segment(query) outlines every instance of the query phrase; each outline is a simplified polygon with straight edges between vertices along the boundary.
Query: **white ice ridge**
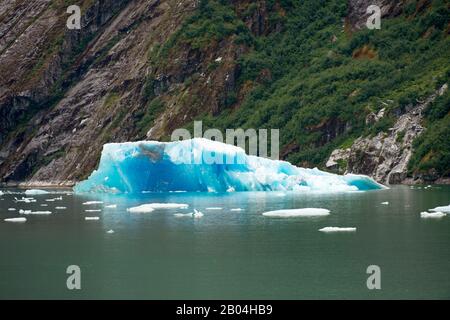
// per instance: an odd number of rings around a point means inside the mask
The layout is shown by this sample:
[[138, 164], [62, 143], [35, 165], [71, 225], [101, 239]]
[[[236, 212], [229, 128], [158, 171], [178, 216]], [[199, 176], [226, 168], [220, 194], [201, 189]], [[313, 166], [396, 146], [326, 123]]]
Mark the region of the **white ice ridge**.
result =
[[321, 232], [327, 232], [325, 233], [334, 232], [355, 232], [356, 230], [356, 228], [354, 227], [325, 227], [318, 230]]
[[420, 214], [422, 218], [440, 218], [446, 216], [446, 213], [440, 212], [421, 212]]
[[26, 190], [25, 193], [27, 195], [38, 195], [46, 194], [50, 193], [44, 190], [36, 189], [28, 189], [30, 190]]
[[306, 217], [321, 216], [325, 216], [330, 214], [330, 211], [328, 209], [316, 208], [304, 208], [300, 209], [292, 209], [278, 210], [266, 212], [263, 213], [264, 216], [273, 217]]
[[9, 218], [3, 220], [6, 222], [26, 222], [27, 220], [27, 219], [23, 217], [18, 217], [20, 218]]
[[446, 206], [440, 206], [429, 210], [429, 211], [442, 212], [449, 212], [450, 214], [450, 205]]
[[147, 141], [104, 144], [98, 170], [93, 171], [88, 179], [77, 184], [74, 188], [76, 193], [102, 192], [120, 193], [167, 192], [181, 190], [191, 192], [195, 191], [208, 192], [260, 191], [306, 191], [335, 192], [380, 189], [387, 188], [367, 176], [355, 175], [348, 175], [342, 176], [321, 171], [317, 169], [307, 169], [297, 167], [287, 162], [267, 159], [261, 157], [246, 155], [244, 150], [238, 147], [201, 138], [196, 138], [187, 140], [172, 142]]

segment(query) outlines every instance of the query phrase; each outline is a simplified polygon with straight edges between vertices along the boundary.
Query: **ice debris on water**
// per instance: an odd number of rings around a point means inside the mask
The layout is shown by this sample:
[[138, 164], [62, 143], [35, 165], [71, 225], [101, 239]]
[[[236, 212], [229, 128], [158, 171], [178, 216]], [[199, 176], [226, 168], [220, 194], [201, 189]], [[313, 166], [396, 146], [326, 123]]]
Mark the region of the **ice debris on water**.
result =
[[49, 192], [44, 190], [36, 189], [28, 189], [30, 190], [26, 190], [25, 193], [27, 195], [39, 195], [48, 194]]
[[85, 220], [89, 221], [92, 220], [98, 220], [101, 218], [97, 217], [85, 217]]
[[421, 212], [420, 214], [421, 218], [442, 218], [442, 217], [446, 216], [446, 213], [440, 212]]
[[86, 205], [92, 205], [99, 204], [103, 204], [103, 201], [88, 201], [81, 204]]
[[23, 217], [20, 217], [16, 218], [7, 218], [3, 220], [6, 222], [26, 222], [27, 220], [27, 219]]
[[98, 169], [92, 172], [88, 179], [77, 184], [74, 188], [75, 193], [140, 193], [144, 191], [159, 192], [165, 192], [181, 190], [192, 192], [277, 191], [284, 191], [289, 190], [301, 192], [307, 191], [330, 192], [337, 192], [363, 190], [385, 189], [386, 187], [366, 176], [349, 174], [344, 176], [328, 173], [316, 169], [309, 169], [297, 167], [288, 162], [269, 159], [245, 154], [243, 149], [235, 146], [200, 138], [196, 138], [181, 141], [169, 142], [148, 141], [104, 144]]
[[195, 209], [194, 208], [194, 212], [193, 217], [196, 218], [200, 218], [204, 216], [205, 215], [201, 212]]
[[307, 217], [322, 216], [326, 216], [330, 214], [330, 210], [321, 208], [303, 208], [301, 209], [292, 209], [278, 210], [266, 212], [263, 213], [264, 216], [273, 217]]
[[325, 227], [318, 230], [321, 232], [327, 232], [325, 233], [334, 232], [355, 232], [356, 230], [356, 228], [354, 227]]
[[450, 205], [446, 206], [440, 206], [429, 210], [429, 211], [442, 212], [449, 212], [450, 214]]

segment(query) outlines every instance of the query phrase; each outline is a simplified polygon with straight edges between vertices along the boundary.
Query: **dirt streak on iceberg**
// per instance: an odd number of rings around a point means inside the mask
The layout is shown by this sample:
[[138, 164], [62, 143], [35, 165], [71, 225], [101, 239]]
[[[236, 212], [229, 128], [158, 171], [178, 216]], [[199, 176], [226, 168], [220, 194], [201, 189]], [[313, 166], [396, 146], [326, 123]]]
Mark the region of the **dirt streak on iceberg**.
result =
[[92, 172], [88, 179], [77, 184], [74, 188], [76, 193], [98, 192], [129, 193], [181, 191], [220, 192], [241, 191], [314, 191], [333, 192], [382, 189], [387, 188], [367, 176], [355, 175], [348, 175], [342, 176], [328, 173], [315, 169], [299, 168], [285, 161], [272, 160], [255, 156], [246, 155], [243, 149], [230, 145], [201, 138], [196, 138], [187, 140], [172, 142], [147, 141], [105, 144], [102, 153], [98, 169]]

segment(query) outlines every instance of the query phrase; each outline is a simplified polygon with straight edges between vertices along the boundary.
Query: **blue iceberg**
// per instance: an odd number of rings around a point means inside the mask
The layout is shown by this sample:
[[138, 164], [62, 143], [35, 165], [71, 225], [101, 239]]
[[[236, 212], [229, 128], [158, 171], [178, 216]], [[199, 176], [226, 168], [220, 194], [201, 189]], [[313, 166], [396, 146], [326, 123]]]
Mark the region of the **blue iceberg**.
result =
[[112, 193], [173, 192], [177, 191], [196, 192], [270, 191], [311, 191], [334, 192], [383, 189], [387, 188], [367, 176], [355, 175], [348, 175], [342, 176], [321, 171], [316, 168], [312, 169], [299, 168], [285, 161], [272, 160], [256, 156], [246, 155], [244, 150], [235, 146], [200, 138], [172, 142], [147, 141], [104, 144], [98, 169], [92, 172], [88, 179], [77, 184], [74, 188], [75, 193], [107, 192]]

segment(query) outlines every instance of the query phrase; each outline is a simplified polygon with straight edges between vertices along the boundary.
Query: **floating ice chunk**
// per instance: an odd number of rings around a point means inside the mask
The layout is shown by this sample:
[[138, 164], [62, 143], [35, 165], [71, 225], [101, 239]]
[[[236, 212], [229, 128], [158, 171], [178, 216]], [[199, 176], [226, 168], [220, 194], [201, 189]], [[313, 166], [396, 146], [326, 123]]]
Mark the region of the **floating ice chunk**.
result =
[[154, 209], [183, 209], [188, 208], [189, 205], [188, 204], [176, 203], [152, 203], [147, 205]]
[[449, 212], [450, 214], [450, 205], [446, 206], [440, 206], [429, 210], [429, 211], [442, 212]]
[[209, 208], [205, 208], [205, 210], [221, 210], [224, 208], [220, 207], [207, 207]]
[[241, 211], [244, 209], [240, 208], [234, 208], [230, 209], [230, 211]]
[[64, 210], [68, 208], [63, 206], [62, 206], [58, 206], [54, 208], [57, 210]]
[[355, 232], [356, 230], [356, 228], [354, 227], [325, 227], [321, 229], [318, 230], [321, 232], [327, 232], [325, 233], [332, 232]]
[[21, 202], [28, 203], [35, 202], [37, 201], [33, 198], [29, 198], [23, 197], [21, 199], [17, 199], [15, 196], [14, 200], [15, 198], [15, 202]]
[[8, 208], [8, 211], [16, 211], [16, 209], [14, 208]]
[[101, 218], [97, 217], [93, 216], [94, 217], [85, 217], [85, 220], [89, 220], [87, 221], [94, 220], [98, 220]]
[[383, 202], [380, 204], [385, 205], [389, 205], [389, 202]]
[[137, 207], [135, 207], [127, 209], [127, 211], [132, 212], [151, 212], [155, 210], [156, 209], [184, 209], [188, 207], [188, 204], [172, 203], [152, 203], [148, 204], [144, 204]]
[[0, 196], [2, 196], [4, 194], [1, 190], [0, 192]]
[[127, 211], [133, 213], [149, 213], [154, 211], [155, 209], [148, 204], [143, 204], [145, 205], [142, 205], [135, 207], [128, 208]]
[[25, 193], [27, 195], [37, 195], [48, 194], [49, 192], [44, 190], [36, 189], [28, 189], [30, 190], [26, 190]]
[[355, 175], [340, 176], [315, 169], [300, 168], [284, 161], [277, 161], [255, 156], [246, 155], [242, 148], [218, 142], [200, 138], [171, 142], [143, 141], [139, 142], [113, 143], [104, 145], [98, 169], [92, 172], [88, 179], [77, 184], [74, 188], [76, 193], [97, 192], [132, 193], [140, 193], [144, 191], [163, 192], [182, 190], [190, 192], [277, 191], [305, 191], [338, 192], [360, 190], [383, 189], [387, 188], [367, 176]]
[[439, 212], [420, 212], [421, 218], [441, 218], [447, 215], [445, 214], [447, 213]]
[[115, 231], [111, 229], [106, 232], [109, 234], [113, 234], [114, 232]]
[[304, 208], [300, 209], [292, 209], [280, 210], [265, 212], [263, 214], [264, 216], [273, 217], [306, 217], [321, 216], [325, 216], [330, 214], [330, 211], [328, 209], [316, 208]]
[[17, 218], [10, 218], [4, 219], [4, 221], [9, 222], [26, 222], [27, 220], [27, 219], [23, 217], [19, 217]]
[[174, 216], [177, 217], [192, 217], [193, 215], [193, 213], [175, 213]]
[[86, 201], [88, 202], [84, 202], [83, 205], [92, 205], [99, 204], [103, 204], [103, 201]]
[[20, 215], [21, 214], [28, 215], [48, 215], [52, 213], [51, 211], [40, 211], [24, 210], [19, 210]]
[[112, 209], [117, 208], [117, 205], [115, 204], [111, 204], [113, 205], [106, 205], [105, 208], [109, 208]]
[[85, 212], [101, 212], [101, 209], [86, 209]]
[[47, 199], [45, 201], [49, 202], [60, 201], [62, 200], [62, 196], [59, 197]]
[[205, 215], [201, 212], [195, 209], [194, 208], [194, 212], [193, 217], [196, 218], [200, 218], [204, 216]]
[[48, 204], [42, 204], [39, 206], [44, 207], [48, 207]]

